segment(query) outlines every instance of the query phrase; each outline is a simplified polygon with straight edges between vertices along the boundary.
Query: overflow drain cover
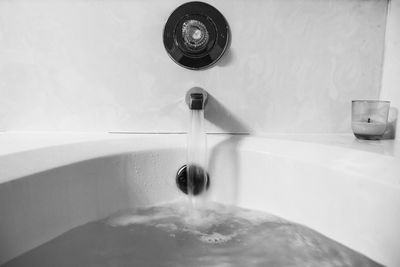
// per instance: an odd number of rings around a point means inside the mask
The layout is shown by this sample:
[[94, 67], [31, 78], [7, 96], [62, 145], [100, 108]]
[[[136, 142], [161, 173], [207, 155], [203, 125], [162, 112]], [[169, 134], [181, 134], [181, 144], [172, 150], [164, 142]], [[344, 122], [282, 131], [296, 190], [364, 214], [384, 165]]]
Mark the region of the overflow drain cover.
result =
[[188, 194], [189, 190], [192, 191], [193, 195], [197, 195], [208, 189], [210, 185], [210, 179], [209, 174], [205, 172], [203, 168], [195, 165], [190, 165], [189, 169], [189, 173], [193, 179], [193, 185], [191, 186], [191, 190], [190, 190], [188, 182], [188, 178], [187, 165], [183, 165], [178, 171], [176, 177], [176, 183], [179, 189], [186, 194]]

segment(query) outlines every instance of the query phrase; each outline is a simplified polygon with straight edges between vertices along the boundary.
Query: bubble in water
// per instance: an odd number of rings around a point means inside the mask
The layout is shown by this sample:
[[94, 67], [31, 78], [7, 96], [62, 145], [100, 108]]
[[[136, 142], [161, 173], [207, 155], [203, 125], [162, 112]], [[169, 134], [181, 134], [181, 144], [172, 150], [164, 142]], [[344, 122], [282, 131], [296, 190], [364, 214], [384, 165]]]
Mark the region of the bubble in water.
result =
[[223, 235], [219, 233], [215, 233], [215, 232], [211, 234], [204, 234], [200, 235], [199, 239], [203, 242], [208, 243], [212, 243], [217, 244], [226, 242], [230, 240], [237, 235], [235, 234], [227, 235]]

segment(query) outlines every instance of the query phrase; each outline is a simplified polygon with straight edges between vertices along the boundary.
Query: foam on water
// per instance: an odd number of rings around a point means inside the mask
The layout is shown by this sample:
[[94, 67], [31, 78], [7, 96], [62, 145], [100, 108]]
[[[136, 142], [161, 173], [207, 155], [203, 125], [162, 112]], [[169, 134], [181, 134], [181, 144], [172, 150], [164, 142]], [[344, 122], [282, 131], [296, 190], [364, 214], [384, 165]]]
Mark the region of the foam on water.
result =
[[282, 219], [268, 214], [256, 211], [235, 208], [211, 202], [204, 206], [197, 205], [195, 210], [186, 202], [181, 202], [171, 203], [160, 206], [137, 210], [115, 215], [106, 222], [113, 227], [124, 226], [139, 224], [146, 226], [150, 226], [161, 229], [167, 232], [175, 234], [182, 232], [195, 236], [200, 241], [207, 243], [223, 243], [228, 241], [239, 235], [242, 235], [255, 226], [265, 223], [289, 223]]
[[214, 203], [210, 203], [205, 206], [198, 205], [195, 211], [188, 202], [177, 202], [175, 203], [128, 211], [121, 211], [107, 219], [91, 223], [75, 228], [11, 261], [3, 266], [38, 266], [42, 267], [53, 266], [178, 266], [289, 266], [325, 267], [348, 266], [381, 266], [366, 257], [308, 228], [269, 214]]

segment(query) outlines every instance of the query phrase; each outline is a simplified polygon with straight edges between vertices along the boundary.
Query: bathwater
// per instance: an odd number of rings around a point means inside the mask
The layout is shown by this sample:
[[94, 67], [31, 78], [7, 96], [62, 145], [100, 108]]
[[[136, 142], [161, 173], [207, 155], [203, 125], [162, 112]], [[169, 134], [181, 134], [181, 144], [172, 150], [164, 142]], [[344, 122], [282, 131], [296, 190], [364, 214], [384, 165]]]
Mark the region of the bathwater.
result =
[[366, 266], [381, 266], [366, 257], [326, 237], [311, 229], [269, 214], [209, 202], [206, 207], [197, 207], [194, 211], [189, 201], [158, 206], [120, 212], [108, 218], [77, 227], [5, 264], [6, 267], [18, 266], [41, 267], [68, 267], [136, 266], [145, 267], [168, 266], [178, 267], [215, 266], [223, 267], [234, 266], [246, 267], [253, 266], [288, 267], [297, 266], [301, 267]]

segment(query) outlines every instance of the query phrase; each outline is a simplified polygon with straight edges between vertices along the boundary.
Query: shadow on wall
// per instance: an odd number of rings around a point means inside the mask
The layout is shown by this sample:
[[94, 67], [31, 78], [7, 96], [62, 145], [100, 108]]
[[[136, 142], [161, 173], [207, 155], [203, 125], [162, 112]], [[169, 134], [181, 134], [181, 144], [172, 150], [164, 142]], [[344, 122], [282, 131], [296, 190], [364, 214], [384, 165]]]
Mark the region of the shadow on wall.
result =
[[217, 126], [227, 133], [239, 135], [237, 134], [249, 134], [250, 132], [249, 127], [244, 123], [237, 119], [232, 112], [231, 112], [220, 102], [210, 94], [208, 94], [208, 99], [207, 105], [205, 109], [205, 119]]
[[[219, 177], [215, 179], [211, 178], [211, 193], [214, 188], [222, 188], [225, 190], [219, 190], [223, 194], [219, 194], [217, 200], [223, 203], [234, 205], [238, 204], [239, 194], [238, 185], [239, 187], [239, 176], [240, 168], [238, 154], [238, 148], [243, 137], [250, 134], [249, 126], [239, 120], [215, 98], [211, 95], [208, 95], [208, 102], [205, 111], [205, 119], [219, 127], [224, 131], [229, 134], [229, 137], [215, 146], [210, 152], [209, 163], [209, 169], [211, 177]], [[224, 168], [225, 166], [229, 166], [229, 168]]]
[[389, 111], [387, 128], [382, 138], [383, 139], [395, 139], [396, 137], [396, 129], [398, 117], [398, 109], [394, 107], [391, 107]]
[[230, 65], [235, 59], [235, 54], [233, 50], [232, 49], [228, 49], [223, 56], [216, 64], [216, 65], [220, 67], [224, 67]]

